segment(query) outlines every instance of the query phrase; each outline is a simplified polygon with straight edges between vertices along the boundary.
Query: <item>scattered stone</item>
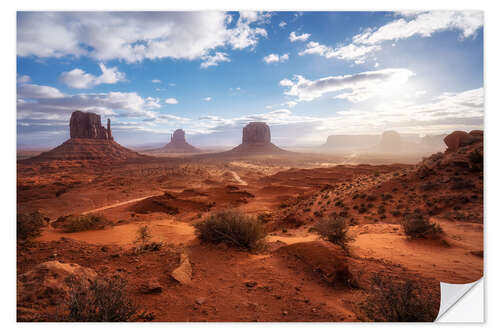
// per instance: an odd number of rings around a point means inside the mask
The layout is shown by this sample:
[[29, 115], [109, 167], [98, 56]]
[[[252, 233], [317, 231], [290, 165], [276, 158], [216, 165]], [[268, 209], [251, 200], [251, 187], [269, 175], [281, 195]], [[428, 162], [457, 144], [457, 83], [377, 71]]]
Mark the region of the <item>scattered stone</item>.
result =
[[183, 252], [180, 256], [180, 263], [179, 267], [178, 267], [172, 271], [171, 276], [177, 281], [182, 284], [186, 285], [191, 283], [192, 275], [192, 267], [190, 263], [189, 258], [186, 253], [185, 255]]
[[198, 298], [197, 298], [195, 302], [197, 303], [195, 304], [202, 305], [206, 302], [206, 298], [202, 297]]
[[140, 290], [143, 294], [157, 294], [161, 293], [163, 289], [161, 285], [157, 279], [156, 278], [152, 278], [141, 285]]
[[257, 284], [257, 282], [255, 281], [246, 281], [245, 283], [246, 287], [251, 288], [255, 287]]

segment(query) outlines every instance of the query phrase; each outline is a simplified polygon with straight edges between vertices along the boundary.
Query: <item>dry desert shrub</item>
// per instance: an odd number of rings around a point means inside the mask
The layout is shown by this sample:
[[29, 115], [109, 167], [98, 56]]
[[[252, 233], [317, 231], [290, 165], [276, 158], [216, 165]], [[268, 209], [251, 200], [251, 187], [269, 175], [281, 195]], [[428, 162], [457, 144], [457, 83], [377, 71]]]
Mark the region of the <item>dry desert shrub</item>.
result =
[[322, 237], [332, 243], [336, 244], [340, 246], [345, 250], [347, 250], [347, 243], [353, 240], [347, 236], [348, 225], [345, 219], [339, 216], [332, 215], [328, 217], [321, 220], [314, 226], [314, 230], [318, 232]]
[[430, 322], [434, 320], [437, 314], [436, 307], [436, 300], [428, 293], [418, 289], [416, 282], [410, 280], [403, 282], [396, 282], [389, 279], [383, 279], [375, 275], [372, 279], [373, 291], [361, 306], [361, 310], [367, 315], [369, 319], [380, 322]]
[[259, 246], [266, 234], [265, 230], [261, 223], [256, 219], [236, 211], [223, 211], [212, 214], [205, 220], [195, 226], [197, 234], [201, 241], [218, 244], [219, 243], [225, 243], [228, 245], [250, 250], [255, 249]]
[[68, 233], [84, 231], [89, 230], [95, 230], [104, 229], [111, 222], [101, 215], [87, 214], [85, 215], [71, 215], [66, 218], [65, 221], [60, 224], [60, 228], [64, 232]]
[[64, 301], [66, 307], [65, 311], [58, 315], [58, 321], [73, 322], [125, 322], [130, 320], [137, 313], [137, 307], [129, 297], [126, 291], [127, 281], [122, 278], [115, 276], [116, 277], [106, 279], [100, 278], [88, 283], [76, 280], [70, 281], [71, 288], [68, 299]]
[[442, 237], [443, 232], [442, 228], [438, 225], [430, 222], [429, 218], [418, 212], [410, 214], [405, 214], [401, 222], [404, 232], [408, 238], [413, 239], [419, 238], [434, 239], [438, 239]]
[[45, 225], [45, 221], [43, 215], [37, 212], [32, 213], [28, 214], [17, 213], [17, 240], [29, 240], [36, 237], [40, 235], [42, 229]]

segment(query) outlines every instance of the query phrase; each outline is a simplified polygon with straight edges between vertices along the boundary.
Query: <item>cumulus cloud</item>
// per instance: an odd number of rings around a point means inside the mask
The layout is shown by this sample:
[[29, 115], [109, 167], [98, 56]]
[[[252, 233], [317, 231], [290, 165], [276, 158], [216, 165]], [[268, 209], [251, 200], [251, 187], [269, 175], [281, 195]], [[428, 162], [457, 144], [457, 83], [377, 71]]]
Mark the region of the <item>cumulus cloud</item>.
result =
[[284, 28], [287, 24], [285, 21], [281, 21], [279, 24], [279, 26], [280, 28]]
[[178, 100], [174, 98], [167, 98], [165, 101], [166, 104], [178, 104]]
[[255, 12], [240, 13], [235, 25], [230, 26], [235, 14], [215, 11], [194, 11], [190, 12], [18, 12], [17, 29], [17, 55], [42, 57], [87, 56], [100, 60], [120, 59], [129, 62], [137, 62], [147, 59], [160, 59], [165, 58], [194, 60], [206, 57], [220, 47], [230, 47], [234, 49], [242, 49], [256, 46], [260, 37], [266, 37], [268, 32], [261, 26], [266, 24], [270, 14]]
[[387, 41], [395, 41], [409, 38], [413, 36], [429, 37], [436, 32], [447, 30], [459, 30], [462, 38], [473, 37], [478, 29], [483, 26], [483, 15], [481, 11], [432, 11], [428, 12], [414, 12], [409, 15], [402, 13], [405, 17], [391, 22], [377, 29], [368, 29], [364, 32], [353, 37], [353, 43], [372, 45]]
[[65, 97], [63, 93], [62, 93], [56, 88], [48, 86], [44, 86], [35, 84], [24, 84], [17, 87], [17, 97], [23, 99], [49, 99]]
[[208, 102], [212, 100], [212, 98], [210, 97], [206, 97], [204, 98], [203, 99], [203, 100]]
[[17, 78], [17, 82], [18, 84], [22, 84], [30, 82], [31, 80], [30, 76], [26, 75], [18, 75]]
[[371, 53], [380, 49], [380, 46], [376, 45], [371, 46], [357, 45], [351, 44], [333, 49], [334, 48], [329, 47], [313, 41], [312, 41], [307, 44], [307, 48], [299, 53], [299, 55], [311, 54], [315, 54], [320, 55], [328, 59], [331, 58], [336, 58], [346, 60], [354, 60], [358, 63], [364, 63], [366, 59], [366, 55]]
[[217, 66], [219, 62], [230, 62], [230, 60], [228, 57], [227, 53], [221, 52], [217, 52], [214, 54], [205, 56], [201, 59], [205, 60], [201, 63], [200, 67], [205, 69], [211, 66]]
[[295, 82], [291, 80], [287, 79], [280, 81], [280, 85], [288, 87], [284, 94], [296, 97], [298, 101], [311, 101], [318, 98], [327, 93], [338, 92], [343, 92], [334, 96], [337, 98], [346, 99], [352, 102], [359, 102], [375, 96], [385, 94], [383, 93], [407, 82], [410, 77], [415, 74], [408, 69], [394, 68], [360, 73], [351, 75], [337, 76], [331, 76], [312, 81], [307, 79], [300, 75], [294, 77]]
[[155, 83], [161, 83], [161, 80], [159, 79], [154, 79], [150, 82]]
[[299, 41], [306, 41], [311, 35], [307, 33], [304, 33], [300, 35], [296, 35], [296, 33], [295, 32], [291, 32], [289, 36], [289, 40], [292, 42]]
[[[409, 11], [396, 14], [403, 17], [395, 20], [394, 20], [378, 28], [368, 28], [363, 32], [354, 36], [350, 44], [342, 45], [335, 47], [326, 46], [314, 41], [309, 42], [304, 50], [298, 55], [315, 54], [328, 58], [334, 58], [353, 61], [358, 64], [366, 62], [367, 57], [380, 50], [382, 42], [391, 41], [395, 41], [409, 38], [413, 36], [428, 37], [432, 36], [434, 33], [447, 30], [456, 30], [460, 31], [460, 38], [473, 38], [479, 28], [483, 26], [483, 16], [481, 11], [432, 11], [428, 12], [416, 11]], [[292, 40], [292, 34], [289, 39]], [[396, 45], [392, 42], [392, 46]]]
[[102, 62], [99, 65], [101, 71], [101, 75], [97, 77], [80, 69], [76, 68], [68, 72], [64, 72], [60, 75], [59, 79], [71, 88], [86, 89], [91, 88], [98, 85], [103, 84], [113, 84], [121, 81], [125, 81], [125, 73], [118, 71], [117, 67], [107, 68]]
[[288, 60], [289, 58], [289, 54], [285, 54], [281, 55], [277, 54], [269, 54], [263, 58], [263, 61], [268, 64], [270, 63], [277, 62], [284, 62]]

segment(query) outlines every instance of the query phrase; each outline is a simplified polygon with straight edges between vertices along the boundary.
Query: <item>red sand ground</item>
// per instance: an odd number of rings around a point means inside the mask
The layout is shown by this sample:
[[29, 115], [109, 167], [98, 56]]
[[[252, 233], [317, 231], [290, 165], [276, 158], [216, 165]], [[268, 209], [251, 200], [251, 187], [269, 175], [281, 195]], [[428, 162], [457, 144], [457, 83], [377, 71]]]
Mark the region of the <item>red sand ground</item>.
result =
[[[477, 280], [483, 274], [483, 239], [482, 216], [482, 171], [469, 172], [466, 167], [454, 164], [421, 179], [418, 166], [406, 164], [332, 166], [332, 158], [274, 157], [230, 160], [197, 158], [149, 159], [100, 167], [85, 161], [49, 161], [18, 164], [18, 211], [23, 212], [39, 210], [54, 220], [60, 216], [92, 212], [101, 214], [112, 221], [112, 225], [102, 230], [66, 233], [47, 227], [35, 242], [18, 246], [18, 276], [49, 259], [75, 263], [94, 269], [100, 276], [118, 272], [128, 280], [130, 294], [143, 310], [154, 313], [155, 321], [351, 321], [368, 320], [359, 307], [370, 292], [369, 276], [374, 275], [395, 279], [415, 279], [423, 292], [439, 304], [439, 282], [465, 283]], [[235, 208], [261, 218], [269, 231], [266, 248], [253, 254], [221, 246], [198, 243], [193, 225], [212, 213], [227, 208]], [[345, 261], [361, 286], [331, 286], [321, 273], [326, 270], [332, 258], [319, 258], [315, 245], [319, 236], [309, 228], [323, 216], [344, 211], [350, 224], [349, 233], [354, 239], [350, 246], [351, 254]], [[402, 233], [398, 213], [418, 207], [432, 214], [433, 221], [438, 222], [444, 230], [446, 245], [437, 241], [409, 240]], [[166, 245], [159, 251], [134, 256], [131, 251], [137, 230], [142, 224], [151, 227], [154, 241], [163, 241]], [[181, 285], [168, 275], [179, 263], [179, 253], [187, 253], [192, 264], [194, 281], [189, 285]], [[36, 320], [36, 314], [54, 311], [55, 306], [43, 307], [35, 301], [19, 301], [19, 319]], [[150, 278], [157, 278], [163, 289], [160, 294], [144, 295], [139, 287]], [[287, 243], [297, 245], [306, 260], [287, 249]], [[363, 202], [367, 212], [357, 211]], [[467, 184], [452, 185], [465, 180]], [[317, 168], [324, 162], [328, 167]], [[436, 188], [427, 183], [440, 184]]]

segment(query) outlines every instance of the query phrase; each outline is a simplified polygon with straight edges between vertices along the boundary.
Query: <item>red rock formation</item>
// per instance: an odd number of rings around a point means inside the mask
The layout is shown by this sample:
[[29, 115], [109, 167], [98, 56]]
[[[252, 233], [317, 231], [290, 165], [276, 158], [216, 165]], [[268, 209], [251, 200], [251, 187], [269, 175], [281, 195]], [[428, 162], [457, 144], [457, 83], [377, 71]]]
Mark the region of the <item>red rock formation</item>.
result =
[[161, 149], [154, 152], [171, 153], [191, 153], [200, 152], [200, 150], [193, 146], [188, 143], [185, 138], [185, 132], [181, 129], [176, 129], [171, 137], [171, 142], [166, 145]]
[[94, 113], [78, 111], [72, 113], [70, 120], [70, 138], [98, 139], [113, 140], [113, 137], [111, 136], [110, 121], [109, 118], [107, 124], [107, 129], [101, 125], [101, 120], [100, 116]]
[[262, 122], [251, 122], [243, 128], [242, 144], [236, 147], [227, 153], [231, 154], [235, 153], [250, 154], [267, 154], [286, 153], [286, 151], [278, 147], [271, 143], [271, 139], [270, 128], [266, 123]]
[[454, 131], [454, 132], [450, 134], [444, 138], [444, 141], [448, 148], [447, 151], [456, 151], [459, 147], [467, 145], [473, 142], [473, 136], [470, 134], [466, 132], [462, 131]]
[[271, 139], [270, 128], [266, 123], [262, 122], [251, 122], [243, 128], [243, 133], [242, 142], [243, 144], [266, 143], [270, 143]]

